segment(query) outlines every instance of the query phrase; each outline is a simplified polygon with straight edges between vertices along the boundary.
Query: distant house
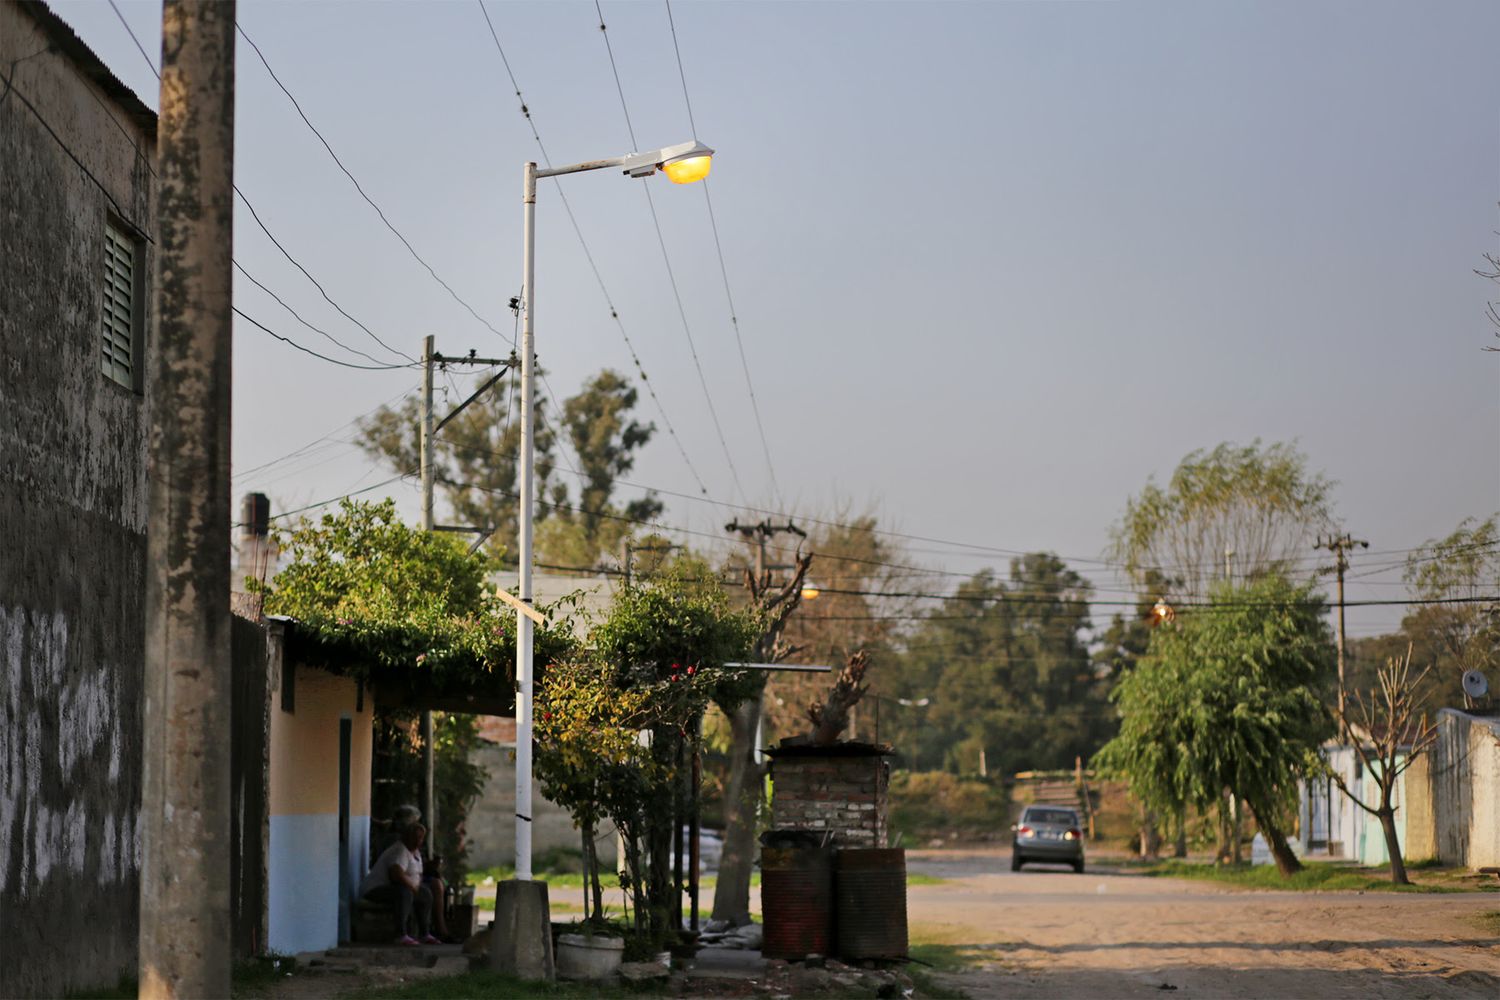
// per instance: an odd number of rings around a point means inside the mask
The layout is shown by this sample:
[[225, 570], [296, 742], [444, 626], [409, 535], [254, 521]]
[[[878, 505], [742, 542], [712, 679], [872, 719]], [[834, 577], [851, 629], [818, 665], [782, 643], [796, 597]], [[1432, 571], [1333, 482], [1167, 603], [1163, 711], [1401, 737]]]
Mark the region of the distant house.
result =
[[[1445, 707], [1436, 714], [1437, 738], [1432, 747], [1399, 776], [1393, 797], [1398, 840], [1406, 861], [1438, 860], [1447, 865], [1472, 868], [1500, 866], [1500, 718]], [[1389, 861], [1380, 821], [1357, 806], [1327, 778], [1304, 782], [1299, 804], [1300, 852], [1307, 856], [1341, 858], [1369, 865], [1383, 865]], [[1375, 804], [1379, 791], [1352, 747], [1329, 742], [1320, 751], [1327, 762], [1364, 801]]]
[[156, 320], [149, 307], [156, 246], [156, 117], [45, 4], [0, 0], [0, 308], [0, 761], [0, 996], [51, 996], [112, 982], [137, 963], [146, 543], [147, 364]]
[[[1296, 845], [1298, 854], [1305, 857], [1349, 860], [1372, 866], [1388, 864], [1389, 860], [1383, 829], [1378, 819], [1358, 806], [1330, 778], [1317, 778], [1303, 783], [1299, 807], [1299, 827], [1301, 834]], [[1375, 805], [1379, 802], [1379, 789], [1353, 746], [1330, 741], [1320, 747], [1320, 755], [1331, 770], [1340, 775], [1349, 789], [1364, 802]], [[1398, 776], [1393, 798], [1398, 842], [1406, 854], [1406, 773]]]

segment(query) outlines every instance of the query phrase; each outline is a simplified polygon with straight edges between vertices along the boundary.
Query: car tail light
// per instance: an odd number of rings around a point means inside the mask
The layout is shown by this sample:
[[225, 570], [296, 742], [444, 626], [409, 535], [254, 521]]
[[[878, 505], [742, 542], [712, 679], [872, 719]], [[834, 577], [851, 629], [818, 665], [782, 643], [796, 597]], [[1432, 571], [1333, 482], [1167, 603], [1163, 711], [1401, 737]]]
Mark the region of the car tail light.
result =
[[1022, 824], [1017, 831], [1018, 835], [1022, 837], [1028, 837], [1032, 836], [1034, 832], [1031, 827]]
[[1082, 831], [1076, 828], [1073, 828], [1066, 831], [1064, 835], [1064, 840], [1080, 840], [1082, 837]]

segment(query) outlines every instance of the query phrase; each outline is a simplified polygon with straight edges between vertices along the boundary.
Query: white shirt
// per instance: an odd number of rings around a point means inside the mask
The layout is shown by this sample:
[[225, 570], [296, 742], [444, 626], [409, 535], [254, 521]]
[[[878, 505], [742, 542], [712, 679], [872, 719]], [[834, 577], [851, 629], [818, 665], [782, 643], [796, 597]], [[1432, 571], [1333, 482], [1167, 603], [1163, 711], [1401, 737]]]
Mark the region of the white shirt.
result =
[[423, 867], [420, 857], [398, 840], [385, 850], [376, 861], [359, 886], [359, 895], [363, 895], [380, 886], [391, 884], [390, 870], [393, 866], [401, 869], [414, 881], [420, 883]]

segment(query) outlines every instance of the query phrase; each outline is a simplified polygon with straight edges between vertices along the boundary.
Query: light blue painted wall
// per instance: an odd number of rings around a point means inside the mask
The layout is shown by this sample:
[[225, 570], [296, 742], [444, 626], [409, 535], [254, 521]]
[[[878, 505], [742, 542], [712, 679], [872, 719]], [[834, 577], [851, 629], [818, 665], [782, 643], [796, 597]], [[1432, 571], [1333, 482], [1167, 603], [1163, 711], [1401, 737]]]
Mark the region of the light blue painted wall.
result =
[[332, 948], [338, 945], [338, 824], [336, 814], [295, 814], [270, 816], [270, 845], [268, 869], [268, 946], [275, 952], [288, 954]]

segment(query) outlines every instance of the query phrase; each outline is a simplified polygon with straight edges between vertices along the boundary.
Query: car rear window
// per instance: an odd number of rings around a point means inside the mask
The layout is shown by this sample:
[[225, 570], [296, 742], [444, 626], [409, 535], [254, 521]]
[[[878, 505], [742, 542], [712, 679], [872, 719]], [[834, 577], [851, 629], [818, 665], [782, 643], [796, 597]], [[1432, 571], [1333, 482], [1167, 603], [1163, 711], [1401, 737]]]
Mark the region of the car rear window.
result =
[[1066, 826], [1075, 826], [1078, 821], [1075, 813], [1061, 809], [1028, 809], [1024, 816], [1024, 821], [1031, 823]]

